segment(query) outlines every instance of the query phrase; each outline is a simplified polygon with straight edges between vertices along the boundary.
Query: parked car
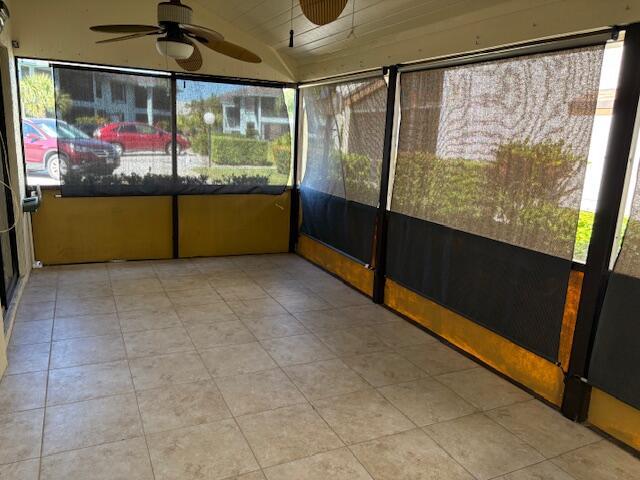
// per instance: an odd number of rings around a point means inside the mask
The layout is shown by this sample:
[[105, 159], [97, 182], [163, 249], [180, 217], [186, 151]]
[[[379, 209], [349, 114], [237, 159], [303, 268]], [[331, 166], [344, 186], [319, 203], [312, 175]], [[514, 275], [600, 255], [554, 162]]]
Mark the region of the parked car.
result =
[[93, 139], [82, 131], [64, 121], [48, 118], [28, 118], [23, 120], [22, 125], [24, 151], [27, 170], [34, 171], [46, 171], [51, 178], [58, 179], [69, 171], [91, 172], [110, 174], [120, 165], [120, 155], [114, 147], [108, 143]]
[[[171, 154], [172, 146], [172, 134], [159, 128], [142, 123], [134, 122], [118, 122], [105, 125], [95, 130], [94, 138], [111, 143], [121, 154], [127, 152], [139, 152], [143, 151], [150, 152], [163, 152], [167, 154]], [[178, 151], [179, 154], [185, 153], [190, 146], [190, 142], [182, 135], [177, 135]]]

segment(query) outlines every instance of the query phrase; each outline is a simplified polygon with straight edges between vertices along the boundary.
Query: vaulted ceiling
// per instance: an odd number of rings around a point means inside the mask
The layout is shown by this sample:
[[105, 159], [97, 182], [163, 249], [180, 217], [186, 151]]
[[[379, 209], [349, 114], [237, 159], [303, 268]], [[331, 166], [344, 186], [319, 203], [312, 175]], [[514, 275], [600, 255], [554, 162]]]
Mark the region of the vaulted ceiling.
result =
[[[255, 51], [264, 59], [261, 65], [248, 65], [207, 51], [202, 73], [282, 80], [305, 80], [381, 66], [558, 35], [640, 20], [640, 0], [348, 0], [347, 6], [336, 21], [324, 26], [314, 25], [303, 16], [297, 0], [182, 0], [193, 8], [196, 23], [218, 30], [229, 40]], [[96, 39], [105, 38], [88, 31], [89, 25], [103, 23], [155, 23], [157, 0], [10, 0], [14, 35], [21, 45], [15, 55], [161, 69], [176, 69], [156, 53], [152, 38], [95, 46]], [[294, 48], [288, 48], [290, 23], [295, 31]]]

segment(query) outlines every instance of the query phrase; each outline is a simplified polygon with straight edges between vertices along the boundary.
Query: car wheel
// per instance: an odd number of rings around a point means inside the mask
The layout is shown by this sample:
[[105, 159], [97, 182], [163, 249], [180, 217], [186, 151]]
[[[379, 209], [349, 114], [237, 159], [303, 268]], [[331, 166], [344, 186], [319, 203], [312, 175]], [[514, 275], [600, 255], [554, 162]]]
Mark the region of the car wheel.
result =
[[[171, 155], [172, 153], [172, 148], [173, 142], [168, 142], [165, 148], [165, 151], [167, 155]], [[177, 151], [177, 155], [182, 155], [187, 152], [186, 151], [178, 142]]]
[[67, 174], [69, 170], [67, 158], [63, 155], [59, 155], [58, 153], [53, 153], [48, 156], [47, 161], [46, 168], [49, 176], [53, 179], [59, 180], [59, 179]]
[[112, 145], [116, 151], [118, 157], [122, 156], [122, 155], [124, 152], [124, 148], [122, 144], [117, 143], [113, 143]]

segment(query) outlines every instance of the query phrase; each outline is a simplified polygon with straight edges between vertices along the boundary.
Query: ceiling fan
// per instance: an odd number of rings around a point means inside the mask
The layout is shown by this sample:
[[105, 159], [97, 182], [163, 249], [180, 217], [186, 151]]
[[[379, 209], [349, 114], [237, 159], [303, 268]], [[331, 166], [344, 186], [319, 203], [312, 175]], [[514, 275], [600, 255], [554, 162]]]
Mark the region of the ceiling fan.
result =
[[197, 43], [201, 44], [216, 52], [245, 62], [258, 63], [262, 61], [258, 55], [240, 46], [224, 40], [223, 36], [215, 31], [192, 23], [192, 9], [178, 0], [170, 0], [158, 4], [157, 14], [158, 18], [158, 26], [148, 25], [99, 25], [90, 27], [91, 31], [106, 33], [121, 33], [126, 35], [99, 41], [95, 43], [108, 43], [150, 36], [160, 36], [156, 41], [156, 47], [159, 53], [174, 59], [181, 68], [188, 71], [196, 71], [201, 68], [203, 61]]

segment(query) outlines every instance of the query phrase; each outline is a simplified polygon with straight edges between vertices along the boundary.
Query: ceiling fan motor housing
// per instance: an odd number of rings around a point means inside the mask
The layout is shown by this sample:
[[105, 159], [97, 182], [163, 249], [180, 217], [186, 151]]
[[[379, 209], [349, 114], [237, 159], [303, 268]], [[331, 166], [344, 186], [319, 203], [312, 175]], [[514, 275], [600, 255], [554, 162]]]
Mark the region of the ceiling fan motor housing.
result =
[[182, 4], [178, 1], [172, 1], [170, 2], [162, 2], [158, 4], [158, 23], [161, 24], [165, 23], [188, 24], [192, 24], [192, 14], [193, 12], [191, 8]]

